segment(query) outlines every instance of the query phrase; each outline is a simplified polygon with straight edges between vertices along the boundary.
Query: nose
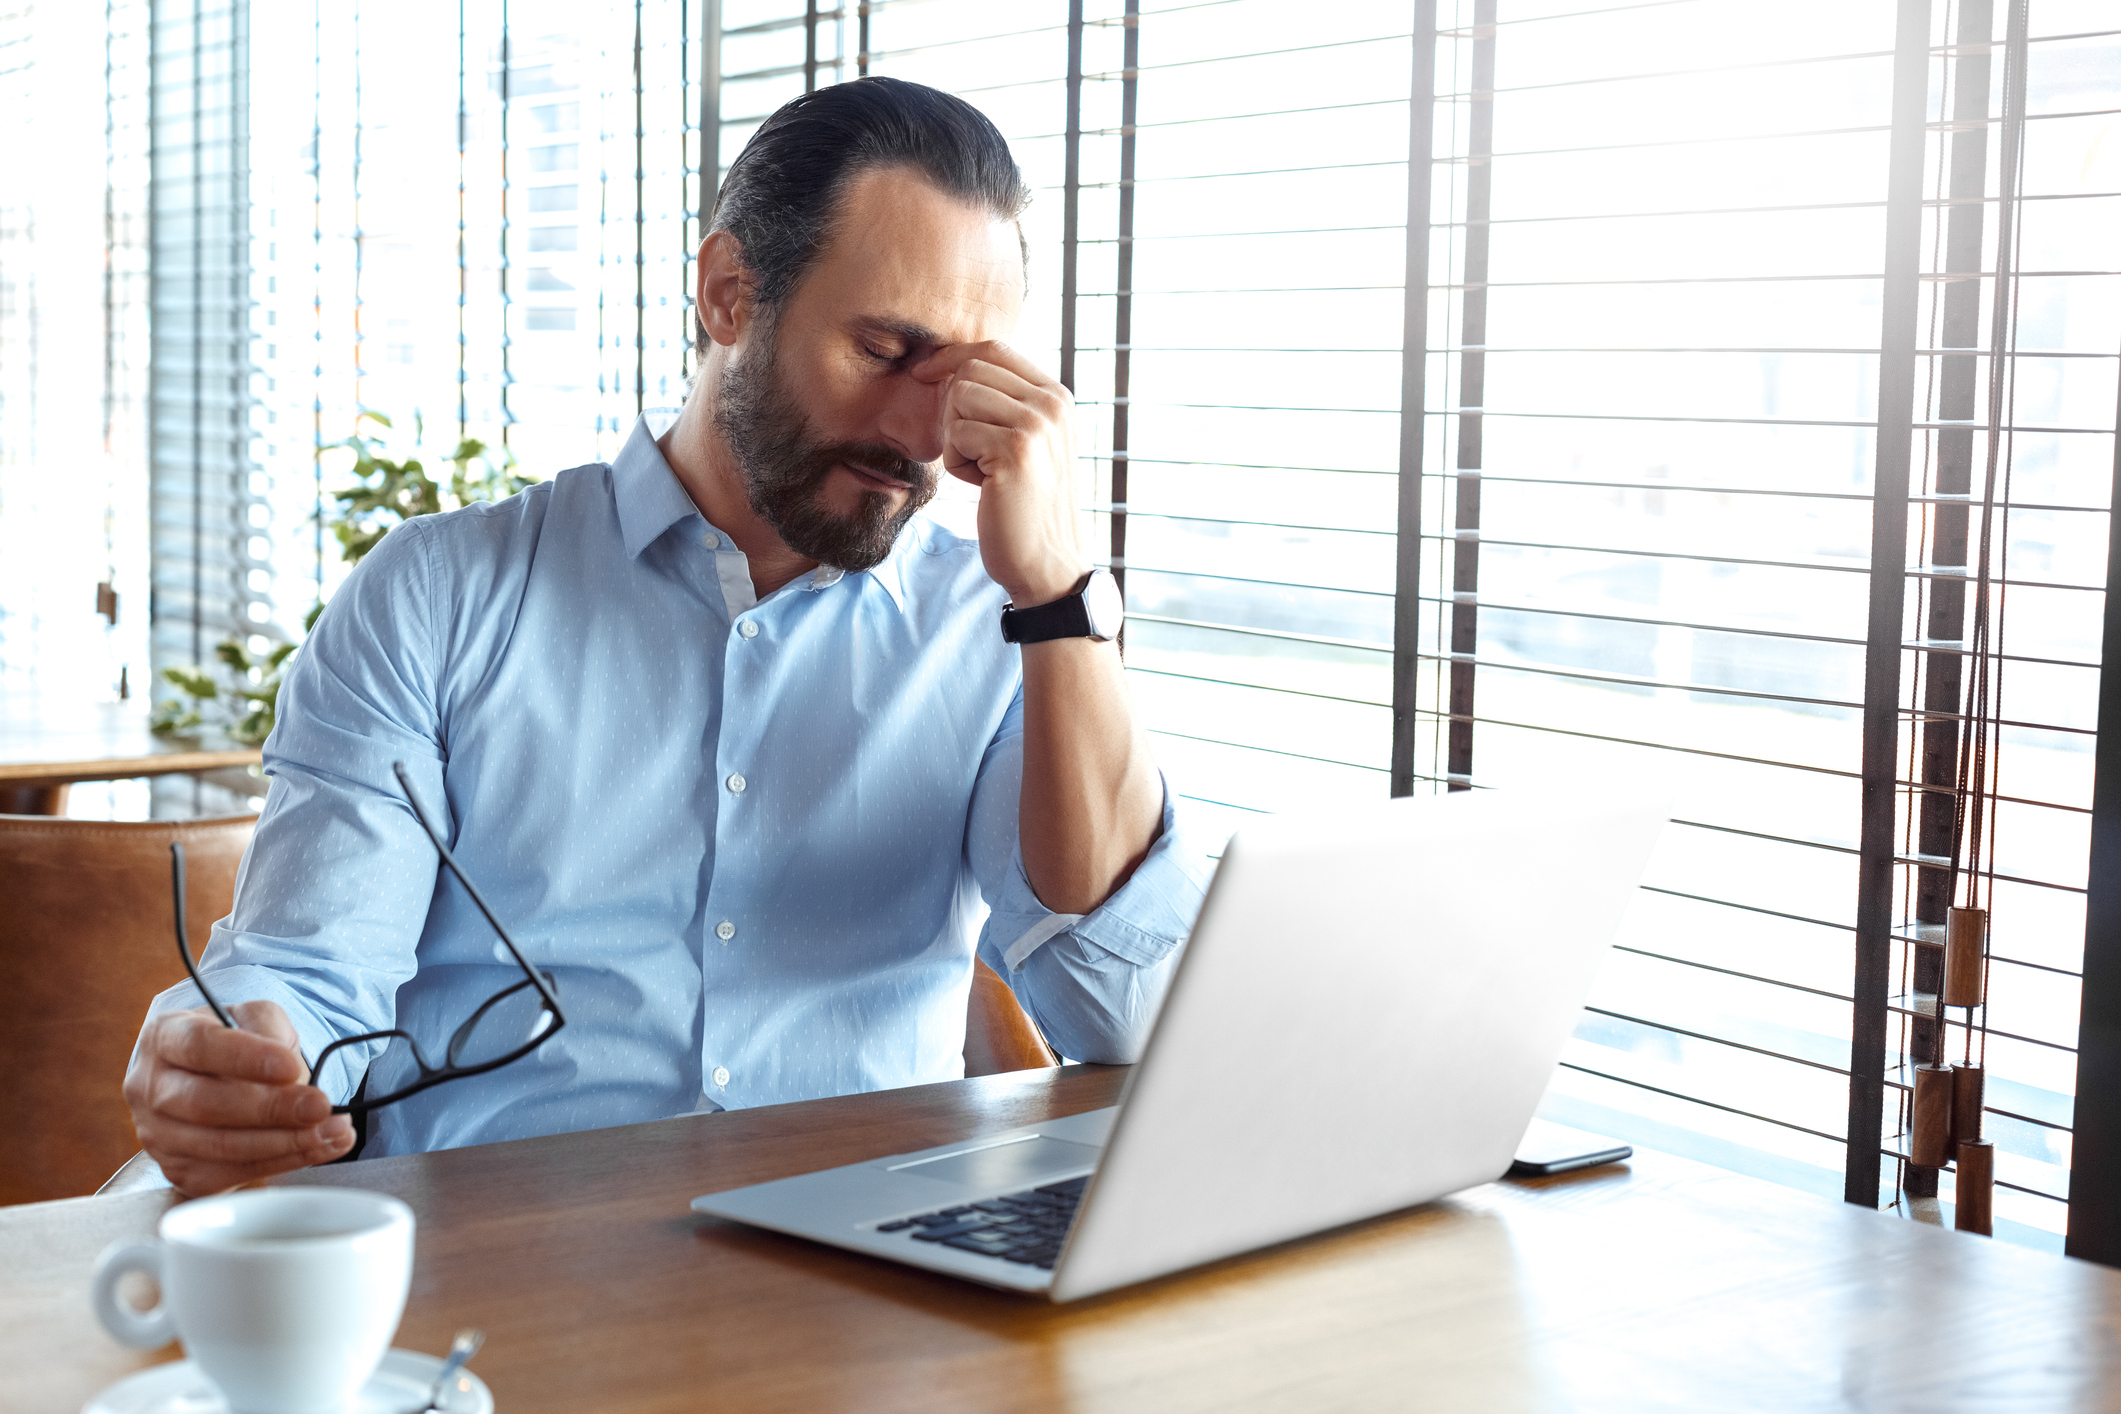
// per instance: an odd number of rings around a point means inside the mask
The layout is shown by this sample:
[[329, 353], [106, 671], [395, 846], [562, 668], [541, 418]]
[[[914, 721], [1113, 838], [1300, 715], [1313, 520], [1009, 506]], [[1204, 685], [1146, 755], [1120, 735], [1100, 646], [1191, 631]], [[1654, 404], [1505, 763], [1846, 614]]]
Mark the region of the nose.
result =
[[910, 460], [922, 463], [931, 463], [941, 458], [945, 444], [942, 421], [942, 409], [948, 381], [924, 383], [902, 373], [891, 379], [887, 400], [878, 426], [882, 438]]

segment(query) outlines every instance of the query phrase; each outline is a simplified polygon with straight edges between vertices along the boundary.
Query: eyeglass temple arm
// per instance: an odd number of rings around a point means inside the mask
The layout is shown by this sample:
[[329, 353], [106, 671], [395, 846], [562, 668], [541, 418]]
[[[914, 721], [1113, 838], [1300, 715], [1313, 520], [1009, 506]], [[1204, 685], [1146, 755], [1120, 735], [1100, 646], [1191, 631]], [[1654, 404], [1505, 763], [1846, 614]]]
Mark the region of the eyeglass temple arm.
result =
[[429, 837], [443, 862], [463, 886], [515, 960], [523, 969], [558, 1022], [564, 1024], [564, 1016], [554, 995], [536, 969], [532, 967], [480, 892], [457, 863], [442, 838], [417, 799], [404, 762], [393, 762], [393, 771], [415, 816]]
[[229, 1029], [240, 1029], [203, 982], [189, 948], [186, 924], [186, 865], [183, 845], [177, 841], [170, 843], [175, 917], [175, 933], [178, 950], [191, 979], [217, 1018]]

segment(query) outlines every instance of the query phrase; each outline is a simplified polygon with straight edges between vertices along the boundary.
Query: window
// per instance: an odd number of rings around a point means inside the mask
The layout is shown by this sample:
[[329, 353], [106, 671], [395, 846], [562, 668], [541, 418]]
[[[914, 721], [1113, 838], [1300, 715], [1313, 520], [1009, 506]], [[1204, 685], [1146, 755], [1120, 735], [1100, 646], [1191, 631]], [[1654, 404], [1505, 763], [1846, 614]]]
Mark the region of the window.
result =
[[534, 132], [549, 134], [576, 131], [580, 125], [579, 117], [580, 105], [576, 103], [539, 105], [529, 110]]
[[[522, 67], [511, 68], [508, 73], [508, 93], [511, 98], [525, 98], [577, 87], [560, 67], [552, 64], [538, 64]], [[560, 105], [554, 105], [548, 110], [539, 110], [557, 112]]]

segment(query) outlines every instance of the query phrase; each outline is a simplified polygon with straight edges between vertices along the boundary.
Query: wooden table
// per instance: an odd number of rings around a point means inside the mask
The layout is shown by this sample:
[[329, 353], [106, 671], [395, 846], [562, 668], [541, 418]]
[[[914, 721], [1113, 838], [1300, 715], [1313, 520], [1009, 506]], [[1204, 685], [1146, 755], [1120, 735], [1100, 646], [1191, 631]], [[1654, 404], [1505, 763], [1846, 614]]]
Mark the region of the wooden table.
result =
[[[460, 1325], [483, 1326], [490, 1338], [474, 1366], [494, 1388], [502, 1414], [726, 1410], [1114, 1411], [1341, 1410], [2078, 1410], [2121, 1408], [2121, 1272], [1855, 1209], [1663, 1155], [1560, 1179], [1495, 1184], [1303, 1243], [1063, 1308], [688, 1213], [696, 1193], [945, 1142], [1112, 1102], [1122, 1070], [1071, 1067], [348, 1165], [323, 1176], [397, 1194], [418, 1212], [417, 1267], [398, 1344], [440, 1352]], [[0, 1210], [0, 1409], [72, 1412], [104, 1384], [151, 1360], [110, 1342], [87, 1307], [89, 1265], [106, 1242], [148, 1233], [170, 1199], [152, 1192]]]
[[163, 739], [148, 730], [148, 706], [142, 701], [84, 703], [56, 702], [49, 698], [13, 696], [0, 700], [0, 813], [59, 815], [64, 812], [67, 787], [76, 782], [113, 780], [170, 774], [220, 773], [219, 783], [243, 790], [246, 769], [261, 762], [261, 751], [217, 738]]

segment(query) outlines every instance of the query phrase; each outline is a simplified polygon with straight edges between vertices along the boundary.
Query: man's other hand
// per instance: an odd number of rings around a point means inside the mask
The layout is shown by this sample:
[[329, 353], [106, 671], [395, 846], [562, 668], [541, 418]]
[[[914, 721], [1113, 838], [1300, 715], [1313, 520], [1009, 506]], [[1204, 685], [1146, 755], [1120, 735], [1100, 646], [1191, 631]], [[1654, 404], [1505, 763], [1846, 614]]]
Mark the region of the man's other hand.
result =
[[994, 341], [944, 346], [910, 370], [919, 382], [943, 382], [944, 469], [982, 490], [977, 516], [979, 545], [987, 572], [1020, 607], [1033, 607], [1072, 593], [1088, 567], [1079, 536], [1080, 513], [1072, 397], [1066, 388], [1009, 345]]
[[352, 1147], [353, 1132], [349, 1116], [331, 1114], [331, 1101], [309, 1084], [296, 1033], [281, 1007], [271, 1001], [250, 1001], [229, 1008], [240, 1030], [226, 1028], [205, 1008], [165, 1013], [151, 1022], [123, 1087], [142, 1147], [179, 1191], [193, 1197], [219, 1192], [245, 1182], [336, 1159]]

